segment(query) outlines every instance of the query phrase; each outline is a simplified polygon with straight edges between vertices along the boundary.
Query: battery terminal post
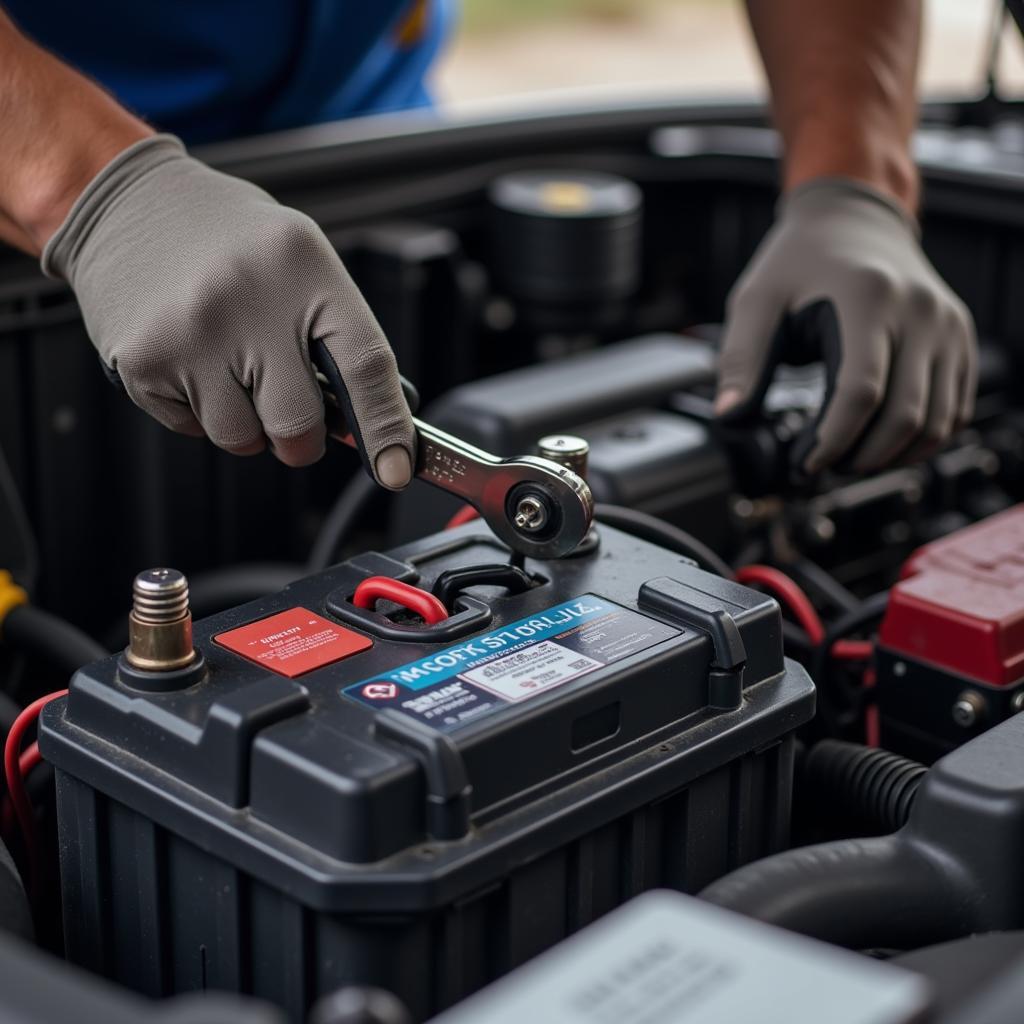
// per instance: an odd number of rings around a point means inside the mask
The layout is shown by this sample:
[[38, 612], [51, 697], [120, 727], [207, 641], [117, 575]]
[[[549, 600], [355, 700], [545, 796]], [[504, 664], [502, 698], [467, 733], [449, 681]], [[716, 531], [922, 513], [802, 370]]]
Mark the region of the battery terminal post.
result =
[[187, 578], [178, 570], [167, 568], [154, 568], [138, 574], [133, 582], [133, 607], [129, 617], [129, 645], [124, 657], [133, 668], [153, 672], [174, 671], [190, 665], [196, 658], [192, 640], [192, 620], [189, 605], [189, 591]]

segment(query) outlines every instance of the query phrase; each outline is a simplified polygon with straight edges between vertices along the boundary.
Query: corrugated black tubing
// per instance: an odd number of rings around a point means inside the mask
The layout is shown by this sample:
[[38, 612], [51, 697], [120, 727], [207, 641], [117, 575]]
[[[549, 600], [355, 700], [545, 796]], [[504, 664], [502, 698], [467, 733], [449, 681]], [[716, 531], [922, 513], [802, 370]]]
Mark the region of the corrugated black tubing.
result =
[[846, 820], [853, 819], [878, 832], [894, 832], [906, 824], [920, 783], [927, 771], [926, 766], [884, 750], [853, 743], [828, 739], [815, 744], [807, 755], [804, 770], [808, 794], [813, 803]]

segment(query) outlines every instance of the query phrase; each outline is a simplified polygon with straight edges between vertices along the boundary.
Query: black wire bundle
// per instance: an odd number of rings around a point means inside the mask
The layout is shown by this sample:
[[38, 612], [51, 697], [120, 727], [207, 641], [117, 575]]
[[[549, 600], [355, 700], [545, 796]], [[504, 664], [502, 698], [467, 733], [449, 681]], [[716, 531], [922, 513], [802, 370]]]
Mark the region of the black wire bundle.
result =
[[655, 543], [695, 561], [701, 568], [729, 579], [735, 578], [732, 569], [725, 561], [700, 540], [676, 526], [647, 513], [617, 505], [598, 503], [595, 507], [595, 519], [644, 540]]

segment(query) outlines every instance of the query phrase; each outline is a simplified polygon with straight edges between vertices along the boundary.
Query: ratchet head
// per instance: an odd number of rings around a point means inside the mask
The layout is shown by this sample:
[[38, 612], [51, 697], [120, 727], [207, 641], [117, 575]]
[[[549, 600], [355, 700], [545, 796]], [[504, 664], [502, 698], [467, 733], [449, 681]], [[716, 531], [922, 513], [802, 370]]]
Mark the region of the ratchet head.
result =
[[548, 460], [531, 455], [503, 460], [493, 468], [476, 507], [484, 520], [497, 537], [519, 554], [538, 559], [553, 559], [569, 554], [584, 540], [592, 524], [594, 503], [590, 489], [583, 479], [568, 469]]

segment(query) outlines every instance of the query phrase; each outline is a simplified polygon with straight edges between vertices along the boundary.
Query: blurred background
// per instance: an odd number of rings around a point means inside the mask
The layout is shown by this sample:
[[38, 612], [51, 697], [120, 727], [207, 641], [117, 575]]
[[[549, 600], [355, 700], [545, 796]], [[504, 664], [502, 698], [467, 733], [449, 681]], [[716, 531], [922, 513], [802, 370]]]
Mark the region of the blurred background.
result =
[[[743, 0], [515, 0], [463, 0], [462, 27], [437, 70], [436, 86], [439, 99], [452, 104], [529, 97], [534, 101], [565, 99], [565, 90], [606, 91], [611, 99], [685, 93], [695, 97], [749, 95], [763, 91], [763, 77], [745, 19]], [[922, 61], [922, 94], [946, 97], [975, 95], [982, 89], [993, 30], [995, 4], [989, 0], [926, 0], [926, 31]], [[1000, 60], [1000, 81], [1011, 95], [1024, 95], [1024, 50], [1018, 33], [1006, 25]]]

